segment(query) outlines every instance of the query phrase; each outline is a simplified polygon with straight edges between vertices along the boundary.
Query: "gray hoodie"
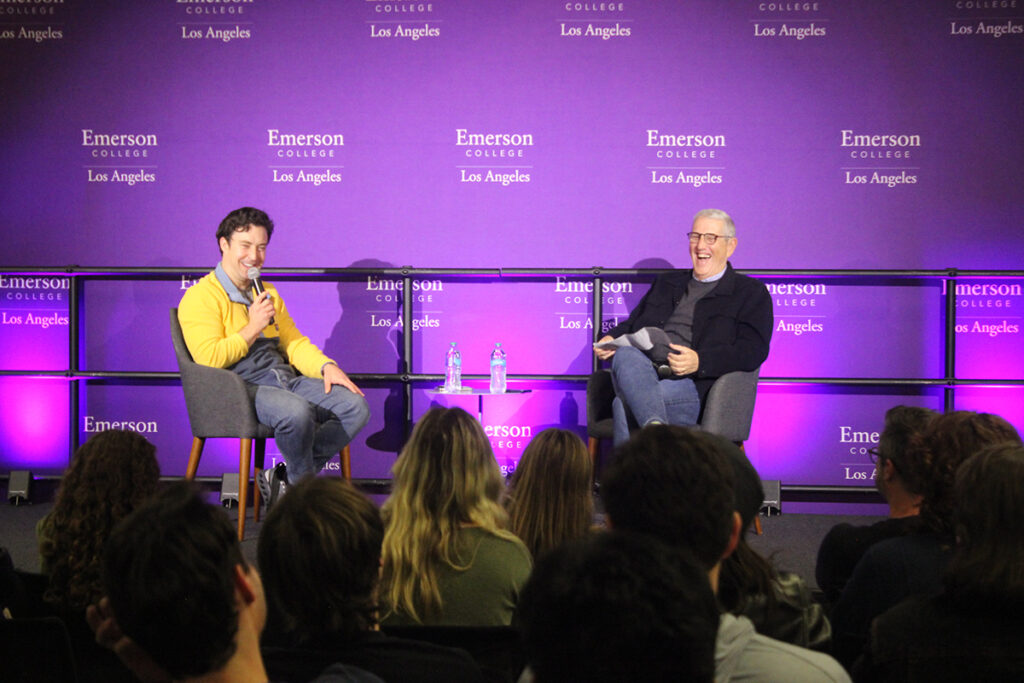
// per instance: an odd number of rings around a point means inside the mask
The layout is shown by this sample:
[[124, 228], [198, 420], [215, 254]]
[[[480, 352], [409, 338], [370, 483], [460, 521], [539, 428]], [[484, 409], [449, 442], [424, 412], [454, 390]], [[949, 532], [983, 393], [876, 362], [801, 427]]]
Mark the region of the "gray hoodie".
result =
[[849, 683], [850, 677], [837, 661], [828, 655], [792, 645], [760, 635], [756, 632], [751, 621], [745, 617], [726, 613], [721, 615], [715, 654], [715, 682], [720, 683], [756, 681], [796, 683], [828, 682]]

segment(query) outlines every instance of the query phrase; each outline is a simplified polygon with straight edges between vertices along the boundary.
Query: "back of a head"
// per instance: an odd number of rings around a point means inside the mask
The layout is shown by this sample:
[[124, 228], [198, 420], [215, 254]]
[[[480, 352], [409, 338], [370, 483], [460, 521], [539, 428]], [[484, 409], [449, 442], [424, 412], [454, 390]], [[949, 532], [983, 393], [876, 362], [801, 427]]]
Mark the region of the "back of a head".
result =
[[205, 503], [195, 489], [185, 481], [169, 487], [126, 518], [115, 528], [106, 547], [103, 564], [104, 588], [121, 629], [176, 679], [204, 674], [220, 669], [234, 653], [239, 620], [235, 598], [234, 567], [245, 564], [235, 532], [223, 509]]
[[688, 547], [707, 570], [717, 564], [728, 546], [733, 523], [734, 499], [734, 475], [727, 457], [720, 449], [717, 441], [705, 433], [676, 426], [652, 425], [638, 432], [625, 444], [618, 448], [602, 479], [602, 496], [609, 519], [615, 529], [650, 534], [675, 547]]
[[335, 644], [368, 630], [376, 623], [375, 590], [379, 575], [383, 526], [380, 515], [374, 504], [347, 482], [336, 478], [312, 477], [297, 484], [270, 511], [261, 529], [258, 550], [258, 561], [268, 605], [267, 637], [292, 647], [327, 642]]
[[539, 560], [521, 596], [516, 615], [528, 661], [538, 683], [595, 683], [627, 681], [713, 681], [714, 655], [719, 618], [718, 608], [704, 570], [690, 555], [647, 536], [614, 531], [595, 535], [557, 547]]
[[957, 470], [955, 488], [957, 550], [946, 578], [947, 585], [956, 597], [979, 608], [990, 609], [994, 606], [1012, 609], [1017, 615], [1024, 604], [1024, 525], [1020, 524], [1024, 516], [1024, 446], [1018, 443], [1005, 443], [983, 449], [963, 463]]
[[940, 415], [935, 410], [915, 406], [899, 405], [886, 410], [883, 430], [881, 434], [878, 448], [880, 457], [899, 463], [900, 457], [905, 451], [914, 436], [923, 432], [931, 420]]
[[580, 437], [567, 429], [549, 428], [535, 436], [525, 450], [513, 475], [508, 505], [510, 530], [521, 538], [535, 557], [567, 540], [585, 535], [592, 523], [592, 461]]
[[393, 469], [393, 493], [385, 505], [385, 515], [406, 504], [412, 512], [459, 523], [477, 521], [470, 518], [480, 508], [495, 505], [503, 490], [504, 484], [489, 442], [478, 421], [460, 408], [435, 408], [428, 411], [416, 424]]
[[95, 435], [77, 450], [63, 479], [52, 511], [48, 517], [40, 548], [41, 555], [50, 575], [50, 584], [46, 596], [49, 602], [76, 610], [84, 609], [87, 605], [97, 601], [102, 594], [99, 557], [113, 526], [154, 494], [160, 475], [155, 446], [136, 432], [124, 430], [106, 430]]
[[912, 438], [902, 459], [900, 470], [907, 489], [911, 492], [922, 496], [920, 515], [923, 523], [933, 531], [952, 532], [953, 488], [956, 470], [966, 460], [987, 446], [1005, 443], [1021, 443], [1020, 436], [1011, 424], [997, 415], [967, 411], [953, 411], [933, 418], [922, 433]]

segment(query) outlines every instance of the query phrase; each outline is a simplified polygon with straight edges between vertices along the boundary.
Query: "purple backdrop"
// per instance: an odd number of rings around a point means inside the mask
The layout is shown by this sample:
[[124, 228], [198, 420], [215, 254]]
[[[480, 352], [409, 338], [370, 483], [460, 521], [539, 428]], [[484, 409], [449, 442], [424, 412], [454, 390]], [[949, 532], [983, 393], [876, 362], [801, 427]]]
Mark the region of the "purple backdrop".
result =
[[[654, 267], [687, 266], [684, 232], [694, 211], [710, 205], [728, 210], [738, 221], [737, 268], [1021, 269], [1024, 246], [1022, 184], [1024, 11], [1018, 1], [914, 0], [899, 3], [718, 1], [518, 2], [372, 0], [343, 3], [269, 0], [29, 1], [0, 4], [0, 219], [6, 247], [0, 255], [0, 370], [60, 370], [68, 367], [67, 284], [61, 266], [212, 267], [218, 258], [213, 233], [222, 215], [243, 203], [263, 207], [279, 225], [266, 265], [290, 267]], [[926, 378], [944, 375], [942, 280], [770, 279], [778, 318], [765, 376]], [[439, 372], [445, 345], [458, 340], [469, 373], [482, 373], [493, 342], [504, 342], [512, 373], [586, 373], [592, 293], [571, 279], [460, 280], [423, 277], [414, 286], [414, 372]], [[868, 461], [840, 439], [841, 430], [872, 434], [887, 406], [903, 401], [941, 406], [938, 390], [874, 393], [801, 385], [765, 385], [761, 391], [749, 451], [764, 475], [789, 483], [856, 484], [845, 468]], [[278, 281], [303, 331], [352, 372], [396, 372], [401, 347], [399, 301], [394, 279], [373, 277], [341, 282]], [[81, 366], [88, 371], [175, 370], [165, 319], [188, 282], [91, 280], [84, 282]], [[1020, 279], [964, 281], [957, 314], [957, 375], [975, 379], [1024, 378]], [[56, 474], [66, 462], [68, 381], [4, 376], [0, 381], [0, 471], [23, 467]], [[82, 388], [80, 439], [98, 422], [151, 423], [166, 474], [182, 472], [189, 434], [176, 387], [93, 382]], [[524, 396], [488, 399], [483, 423], [499, 434], [586, 423], [582, 388], [551, 385]], [[396, 387], [373, 384], [368, 392], [375, 417], [355, 446], [355, 476], [389, 476], [401, 411]], [[958, 406], [998, 411], [1022, 426], [1020, 387], [957, 389]], [[602, 295], [607, 320], [625, 315], [647, 288], [637, 281], [612, 283]], [[201, 474], [234, 469], [234, 444], [211, 444]], [[500, 436], [493, 439], [501, 464], [512, 467], [521, 445]], [[431, 395], [414, 391], [414, 412], [448, 401]], [[35, 276], [2, 271], [19, 265], [59, 272]]]

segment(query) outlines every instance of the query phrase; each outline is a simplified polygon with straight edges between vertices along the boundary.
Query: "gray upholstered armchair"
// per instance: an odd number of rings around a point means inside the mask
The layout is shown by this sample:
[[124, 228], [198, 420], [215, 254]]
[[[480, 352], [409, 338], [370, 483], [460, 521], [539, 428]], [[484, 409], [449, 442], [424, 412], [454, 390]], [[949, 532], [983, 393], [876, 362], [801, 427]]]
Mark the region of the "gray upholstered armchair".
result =
[[[717, 379], [710, 389], [704, 404], [700, 422], [697, 426], [703, 430], [723, 437], [740, 445], [749, 437], [756, 395], [759, 369], [750, 372], [737, 371], [726, 374]], [[601, 438], [611, 438], [613, 430], [612, 421], [612, 401], [615, 396], [610, 370], [598, 370], [591, 374], [587, 383], [587, 416], [588, 448], [592, 457], [596, 460], [598, 443]], [[760, 535], [762, 531], [760, 519], [755, 516], [754, 523], [756, 533]]]
[[[755, 401], [759, 370], [747, 372], [735, 371], [722, 376], [712, 385], [705, 402], [699, 428], [741, 444], [749, 437]], [[610, 371], [598, 370], [590, 375], [587, 384], [587, 428], [591, 455], [596, 456], [598, 439], [612, 437], [612, 400], [615, 396]]]
[[[254, 461], [254, 477], [259, 477], [264, 465], [266, 439], [273, 436], [273, 429], [259, 423], [254, 408], [256, 385], [248, 383], [232, 371], [195, 364], [185, 344], [176, 309], [170, 310], [170, 329], [181, 378], [193, 439], [185, 477], [189, 480], [195, 478], [206, 438], [240, 438], [238, 537], [242, 540], [244, 533], [251, 457]], [[351, 477], [349, 450], [347, 446], [341, 453], [342, 474], [347, 479]], [[260, 489], [254, 486], [254, 519], [260, 521]], [[255, 440], [255, 455], [251, 455], [253, 440]]]

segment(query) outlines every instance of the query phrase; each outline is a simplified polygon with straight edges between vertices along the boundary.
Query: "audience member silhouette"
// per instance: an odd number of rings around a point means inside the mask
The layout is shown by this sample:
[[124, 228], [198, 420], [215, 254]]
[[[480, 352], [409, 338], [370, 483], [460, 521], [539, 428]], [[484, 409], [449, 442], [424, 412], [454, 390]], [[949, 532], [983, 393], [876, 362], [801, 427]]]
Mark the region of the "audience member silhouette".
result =
[[107, 539], [116, 524], [149, 498], [156, 490], [160, 475], [155, 446], [134, 431], [109, 430], [95, 435], [76, 450], [59, 488], [52, 511], [40, 520], [36, 527], [43, 573], [49, 575], [49, 585], [43, 598], [59, 609], [82, 612], [102, 596], [100, 558]]
[[[674, 547], [689, 549], [706, 572], [713, 591], [718, 591], [721, 563], [736, 547], [742, 526], [740, 514], [735, 509], [733, 468], [721, 447], [721, 440], [705, 433], [675, 426], [651, 425], [638, 432], [617, 451], [602, 480], [602, 493], [611, 529], [650, 534]], [[758, 634], [748, 618], [727, 613], [721, 614], [716, 642], [715, 679], [718, 683], [733, 681], [848, 681], [848, 675], [831, 657]]]
[[[106, 597], [87, 611], [98, 641], [111, 647], [142, 681], [223, 681], [243, 683], [268, 680], [259, 649], [259, 640], [266, 618], [266, 603], [259, 573], [246, 563], [233, 526], [221, 508], [206, 504], [187, 481], [172, 485], [120, 522], [111, 535], [103, 557], [103, 584]], [[358, 669], [334, 665], [326, 673], [325, 680], [379, 682], [379, 678]]]
[[385, 625], [406, 625], [417, 624], [480, 626], [509, 624], [521, 589], [533, 567], [529, 551], [515, 535], [505, 529], [507, 518], [501, 499], [505, 486], [488, 440], [478, 421], [460, 408], [435, 408], [427, 412], [416, 424], [393, 469], [393, 492], [381, 508], [385, 522], [382, 561], [382, 599], [386, 606]]
[[833, 629], [833, 654], [846, 666], [851, 666], [864, 649], [871, 621], [880, 614], [911, 595], [936, 593], [942, 588], [941, 578], [951, 556], [954, 540], [953, 517], [953, 486], [956, 471], [959, 465], [986, 446], [1010, 442], [1019, 444], [1021, 440], [1015, 429], [1004, 419], [995, 415], [968, 411], [956, 411], [933, 417], [922, 434], [912, 439], [900, 463], [905, 478], [918, 482], [913, 486], [921, 493], [920, 526], [914, 533], [882, 541], [871, 546], [857, 565], [831, 614]]
[[549, 428], [535, 436], [524, 451], [513, 474], [507, 505], [510, 530], [522, 540], [535, 558], [568, 540], [579, 538], [585, 535], [593, 525], [593, 467], [591, 458], [582, 440], [574, 433], [565, 429]]
[[389, 637], [378, 630], [377, 595], [384, 528], [378, 509], [349, 483], [336, 478], [318, 477], [299, 482], [269, 513], [259, 534], [258, 563], [267, 597], [268, 625], [263, 638], [263, 656], [268, 671], [275, 680], [308, 681], [334, 661], [354, 665], [390, 681], [425, 683], [471, 682], [484, 680], [482, 670], [465, 651], [412, 640]]
[[704, 570], [689, 554], [666, 545], [651, 537], [612, 531], [569, 542], [541, 556], [523, 593], [516, 619], [523, 636], [529, 667], [519, 683], [618, 683], [622, 681], [713, 682], [718, 609]]
[[913, 596], [879, 616], [872, 625], [868, 652], [855, 669], [856, 679], [868, 681], [1024, 681], [1024, 618], [1024, 524], [1024, 446], [1010, 443], [984, 448], [959, 467], [954, 488], [956, 548], [943, 581], [944, 589], [938, 596]]
[[[107, 430], [94, 435], [76, 450], [60, 484], [52, 510], [35, 525], [46, 589], [42, 596], [44, 604], [33, 603], [32, 612], [59, 616], [67, 626], [80, 676], [85, 681], [103, 681], [130, 680], [130, 675], [110, 652], [97, 646], [85, 618], [86, 607], [102, 598], [101, 561], [103, 549], [114, 526], [154, 494], [160, 475], [155, 446], [142, 436], [133, 431]], [[38, 583], [33, 576], [26, 576], [28, 586]]]
[[913, 470], [905, 459], [905, 452], [912, 438], [921, 433], [932, 418], [938, 415], [935, 411], [920, 407], [899, 405], [886, 411], [883, 430], [877, 447], [872, 453], [875, 463], [875, 485], [889, 505], [889, 518], [867, 526], [857, 526], [845, 523], [834, 526], [822, 540], [817, 556], [816, 577], [819, 589], [823, 592], [827, 603], [831, 604], [837, 601], [858, 562], [869, 547], [883, 540], [904, 535], [914, 530], [920, 523], [919, 515], [922, 493], [922, 483], [926, 473]]
[[726, 611], [749, 618], [759, 634], [802, 647], [825, 650], [831, 643], [831, 628], [824, 609], [813, 597], [805, 581], [796, 573], [779, 571], [765, 558], [749, 545], [745, 537], [762, 506], [764, 496], [760, 477], [745, 455], [734, 443], [714, 435], [709, 435], [731, 464], [734, 477], [734, 508], [740, 515], [742, 528], [735, 550], [722, 560], [718, 591], [719, 602]]

